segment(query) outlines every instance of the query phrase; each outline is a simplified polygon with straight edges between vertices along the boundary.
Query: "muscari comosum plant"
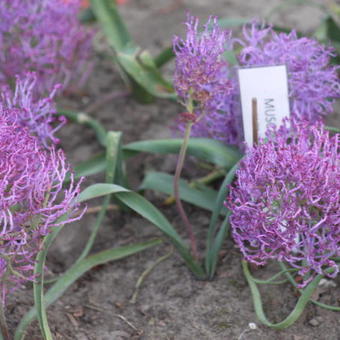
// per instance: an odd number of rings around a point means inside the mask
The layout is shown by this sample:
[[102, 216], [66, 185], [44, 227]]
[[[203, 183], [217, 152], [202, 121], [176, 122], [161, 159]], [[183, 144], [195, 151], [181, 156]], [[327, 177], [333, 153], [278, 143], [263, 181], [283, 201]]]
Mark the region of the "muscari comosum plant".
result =
[[[156, 208], [139, 195], [119, 186], [107, 184], [97, 184], [92, 188], [93, 192], [111, 193], [122, 202], [154, 223], [167, 235], [176, 247], [188, 266], [198, 278], [203, 279], [214, 275], [219, 250], [227, 233], [228, 218], [224, 218], [221, 227], [217, 233], [217, 224], [219, 213], [230, 214], [223, 207], [223, 202], [228, 189], [227, 184], [231, 182], [236, 169], [235, 165], [242, 155], [238, 152], [224, 145], [225, 142], [242, 145], [242, 132], [240, 128], [240, 113], [237, 88], [234, 71], [224, 58], [224, 53], [234, 45], [230, 38], [230, 33], [224, 31], [218, 27], [215, 20], [210, 21], [201, 34], [198, 30], [198, 21], [194, 18], [188, 18], [188, 35], [186, 40], [175, 39], [176, 68], [175, 87], [187, 112], [180, 115], [180, 130], [184, 131], [184, 139], [136, 142], [122, 147], [119, 151], [116, 182], [124, 184], [121, 160], [138, 152], [145, 151], [159, 153], [180, 153], [177, 169], [174, 178], [165, 174], [148, 174], [141, 188], [155, 188], [169, 194], [174, 193], [180, 213], [188, 230], [192, 250], [191, 252], [172, 226]], [[244, 66], [286, 63], [290, 72], [291, 104], [294, 109], [292, 113], [298, 118], [310, 119], [329, 112], [329, 99], [337, 95], [338, 88], [335, 68], [328, 65], [330, 50], [324, 48], [312, 40], [304, 39], [299, 40], [295, 34], [277, 34], [273, 30], [260, 28], [253, 24], [250, 28], [250, 34], [245, 27], [243, 47], [239, 55], [239, 63]], [[233, 168], [227, 175], [218, 193], [200, 184], [198, 188], [192, 188], [179, 179], [186, 152], [217, 164], [222, 167], [200, 182], [208, 182], [212, 179], [225, 175], [226, 169]], [[196, 250], [194, 233], [181, 204], [180, 198], [213, 211], [208, 234], [207, 250], [205, 256], [205, 267], [200, 262], [200, 256]], [[98, 122], [85, 115], [67, 114], [75, 120], [94, 128], [101, 143], [107, 146], [107, 134]], [[79, 172], [90, 173], [105, 169], [107, 165], [104, 157], [99, 157], [78, 168]], [[280, 38], [290, 45], [291, 54], [277, 50], [281, 45]], [[300, 85], [303, 80], [302, 72], [310, 78], [304, 94]], [[194, 136], [210, 137], [221, 141], [202, 138], [189, 139], [191, 129]], [[319, 100], [314, 107], [309, 104], [308, 96]], [[303, 60], [305, 47], [311, 55]], [[174, 180], [174, 185], [172, 190], [169, 180]], [[251, 49], [246, 48], [253, 45]]]
[[[66, 86], [71, 78], [76, 80], [77, 74], [68, 74], [75, 69], [68, 64], [77, 61], [64, 53], [62, 59], [58, 53], [63, 49], [56, 50], [52, 49], [54, 41], [60, 48], [60, 41], [66, 41], [63, 30], [57, 30], [62, 26], [71, 32], [81, 32], [73, 15], [81, 3], [76, 0], [69, 2], [47, 1], [35, 2], [28, 0], [24, 2], [3, 2], [1, 34], [5, 35], [1, 41], [5, 45], [2, 51], [3, 61], [0, 72], [2, 81], [0, 104], [0, 146], [1, 162], [0, 181], [1, 199], [0, 210], [1, 228], [0, 285], [1, 289], [0, 310], [0, 338], [8, 340], [13, 338], [6, 321], [6, 303], [8, 296], [28, 282], [33, 282], [35, 306], [23, 317], [14, 334], [14, 339], [23, 339], [26, 334], [26, 328], [37, 317], [44, 339], [53, 339], [48, 325], [46, 311], [47, 306], [53, 302], [78, 278], [84, 273], [97, 265], [128, 256], [157, 244], [159, 240], [105, 250], [89, 256], [97, 232], [103, 220], [110, 198], [105, 190], [89, 187], [80, 193], [81, 178], [77, 182], [62, 150], [55, 145], [58, 141], [54, 133], [65, 123], [64, 119], [52, 127], [57, 117], [53, 98], [60, 87]], [[86, 212], [86, 208], [81, 203], [100, 196], [106, 196], [90, 237], [78, 259], [62, 276], [57, 278], [45, 295], [44, 290], [44, 271], [46, 255], [49, 247], [64, 225], [80, 219]], [[106, 181], [112, 183], [115, 177], [117, 159], [121, 133], [107, 132], [105, 136], [106, 154]], [[46, 32], [42, 35], [40, 18], [56, 19], [61, 14], [64, 19], [50, 35]], [[28, 34], [36, 43], [29, 46], [24, 45]], [[50, 80], [60, 80], [62, 84], [54, 86], [51, 92]], [[7, 45], [8, 39], [12, 39], [15, 43], [12, 48]], [[74, 57], [73, 51], [69, 47], [68, 52]], [[41, 54], [31, 53], [34, 48]], [[64, 72], [56, 72], [60, 67]], [[22, 57], [25, 63], [19, 62]], [[13, 31], [8, 27], [14, 27]]]
[[[256, 313], [260, 321], [270, 327], [280, 329], [288, 327], [298, 319], [309, 301], [321, 307], [340, 312], [340, 307], [327, 305], [313, 300], [313, 294], [323, 278], [335, 279], [339, 273], [340, 259], [340, 226], [339, 222], [340, 200], [340, 156], [339, 152], [340, 134], [331, 135], [323, 127], [321, 122], [313, 123], [292, 121], [290, 129], [287, 124], [277, 131], [273, 130], [268, 132], [266, 140], [260, 140], [259, 144], [247, 150], [245, 158], [241, 162], [236, 174], [237, 180], [231, 189], [227, 204], [232, 213], [230, 219], [233, 238], [246, 259], [242, 262], [243, 270], [251, 289]], [[280, 284], [291, 281], [301, 294], [293, 311], [282, 322], [274, 324], [269, 321], [264, 312], [257, 284]], [[260, 266], [267, 264], [271, 260], [277, 261], [282, 270], [268, 280], [258, 280], [251, 275], [247, 262]], [[286, 276], [286, 280], [277, 280], [281, 275]]]

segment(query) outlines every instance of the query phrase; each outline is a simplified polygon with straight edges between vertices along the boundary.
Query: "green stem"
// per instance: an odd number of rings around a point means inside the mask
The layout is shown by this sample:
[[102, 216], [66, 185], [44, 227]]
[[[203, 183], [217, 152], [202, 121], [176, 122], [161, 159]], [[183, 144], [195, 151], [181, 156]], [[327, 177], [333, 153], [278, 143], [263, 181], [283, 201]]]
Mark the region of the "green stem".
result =
[[1, 300], [0, 305], [0, 328], [1, 330], [0, 339], [6, 340], [10, 340], [10, 336], [6, 319], [5, 312], [5, 306], [3, 302]]
[[319, 274], [305, 289], [301, 290], [301, 294], [295, 307], [291, 313], [281, 322], [277, 323], [271, 323], [267, 318], [264, 312], [262, 304], [261, 296], [256, 284], [249, 270], [248, 265], [246, 261], [242, 261], [243, 271], [250, 287], [252, 294], [255, 310], [257, 316], [260, 321], [265, 325], [272, 328], [277, 329], [282, 329], [286, 328], [290, 326], [300, 317], [311, 297], [318, 285], [323, 276]]
[[185, 131], [182, 145], [181, 146], [178, 159], [175, 173], [174, 178], [173, 187], [174, 195], [176, 202], [177, 209], [181, 218], [183, 222], [186, 227], [187, 231], [190, 241], [192, 254], [195, 259], [198, 259], [198, 255], [197, 244], [192, 224], [191, 224], [187, 215], [186, 214], [180, 198], [179, 185], [181, 174], [183, 167], [189, 140], [191, 132], [192, 122], [188, 122]]

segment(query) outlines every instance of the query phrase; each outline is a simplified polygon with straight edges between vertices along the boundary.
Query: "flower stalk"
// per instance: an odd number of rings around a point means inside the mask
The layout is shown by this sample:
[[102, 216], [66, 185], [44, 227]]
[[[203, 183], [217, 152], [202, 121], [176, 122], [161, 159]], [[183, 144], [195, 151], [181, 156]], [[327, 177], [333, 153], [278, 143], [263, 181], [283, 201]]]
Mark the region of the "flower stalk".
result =
[[0, 326], [1, 332], [3, 339], [4, 340], [10, 340], [10, 336], [6, 319], [5, 312], [5, 306], [3, 302], [4, 301], [0, 301]]
[[191, 224], [182, 204], [180, 197], [179, 186], [179, 182], [184, 164], [187, 149], [193, 122], [188, 122], [186, 126], [185, 133], [184, 132], [183, 142], [181, 146], [179, 154], [175, 173], [174, 178], [173, 187], [175, 200], [178, 211], [183, 222], [186, 227], [187, 231], [190, 241], [192, 254], [196, 260], [199, 256], [198, 254], [196, 238], [194, 233], [192, 224]]

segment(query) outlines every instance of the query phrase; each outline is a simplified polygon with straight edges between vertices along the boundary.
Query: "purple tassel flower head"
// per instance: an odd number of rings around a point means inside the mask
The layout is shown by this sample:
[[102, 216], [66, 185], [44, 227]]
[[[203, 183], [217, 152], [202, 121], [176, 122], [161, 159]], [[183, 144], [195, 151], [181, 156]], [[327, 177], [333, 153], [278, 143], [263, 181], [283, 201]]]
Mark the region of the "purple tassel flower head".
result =
[[296, 122], [291, 130], [284, 126], [273, 136], [268, 134], [268, 140], [248, 150], [248, 154], [241, 164], [237, 174], [237, 183], [231, 190], [227, 205], [232, 211], [231, 222], [233, 238], [247, 260], [258, 265], [263, 265], [270, 259], [287, 262], [293, 267], [299, 269], [299, 273], [303, 278], [303, 287], [319, 273], [333, 279], [338, 273], [339, 269], [333, 258], [340, 256], [340, 159], [339, 155], [340, 135], [330, 136], [319, 122], [311, 126], [306, 122]]
[[255, 22], [249, 25], [245, 25], [243, 29], [243, 39], [238, 40], [243, 47], [238, 58], [241, 67], [278, 65], [285, 64], [288, 70], [289, 92], [292, 114], [295, 118], [312, 121], [333, 111], [333, 106], [334, 98], [340, 98], [340, 85], [337, 72], [338, 67], [330, 65], [330, 60], [335, 54], [332, 48], [324, 46], [315, 40], [306, 37], [298, 38], [295, 31], [288, 33], [277, 33], [271, 27], [263, 28]]
[[91, 41], [94, 31], [81, 25], [78, 20], [78, 15], [82, 0], [1, 0], [0, 7], [2, 21], [0, 25], [0, 83], [5, 84], [12, 84], [16, 75], [22, 76], [27, 72], [36, 71], [38, 79], [36, 90], [37, 94], [44, 94], [52, 88], [56, 83], [60, 83], [65, 87], [76, 80], [81, 85], [89, 74], [90, 65], [89, 61], [91, 54]]
[[217, 96], [228, 94], [231, 90], [231, 83], [228, 76], [228, 64], [222, 55], [230, 45], [231, 35], [229, 31], [222, 30], [217, 23], [217, 18], [210, 18], [204, 26], [203, 32], [199, 32], [199, 23], [198, 18], [188, 15], [186, 24], [187, 30], [187, 34], [186, 41], [176, 36], [173, 41], [174, 51], [176, 55], [176, 67], [174, 79], [175, 88], [179, 96], [186, 101], [190, 98], [198, 102], [202, 108], [209, 108], [216, 97]]
[[[15, 118], [17, 113], [15, 109], [0, 112], [0, 241], [0, 291], [4, 301], [5, 295], [26, 281], [34, 278], [32, 270], [34, 265], [35, 256], [40, 249], [43, 236], [49, 233], [53, 227], [79, 219], [83, 213], [78, 211], [80, 206], [74, 201], [79, 192], [80, 181], [76, 184], [71, 174], [70, 184], [63, 189], [63, 182], [70, 169], [61, 150], [57, 151], [53, 148], [46, 150], [35, 136], [30, 135], [29, 131], [20, 124], [20, 120]], [[64, 220], [59, 220], [62, 216]]]
[[17, 76], [16, 79], [15, 89], [13, 92], [8, 86], [4, 85], [0, 90], [0, 110], [4, 111], [8, 110], [8, 119], [12, 119], [23, 126], [28, 128], [31, 134], [37, 136], [43, 145], [47, 147], [52, 144], [57, 144], [60, 140], [54, 136], [55, 132], [59, 130], [66, 122], [65, 117], [56, 117], [56, 106], [54, 100], [54, 98], [61, 85], [55, 85], [53, 89], [46, 98], [37, 98], [34, 95], [38, 80], [36, 73], [28, 73], [21, 77]]
[[[208, 21], [203, 27], [202, 31], [199, 30], [199, 23], [198, 18], [188, 15], [186, 24], [187, 30], [186, 39], [175, 37], [173, 41], [174, 50], [176, 55], [176, 66], [174, 78], [174, 84], [177, 92], [184, 105], [188, 108], [188, 103], [193, 102], [194, 106], [193, 111], [198, 119], [194, 124], [192, 128], [192, 135], [198, 137], [209, 137], [221, 140], [227, 143], [236, 144], [240, 142], [240, 125], [241, 127], [239, 106], [235, 97], [237, 87], [230, 71], [229, 65], [224, 55], [224, 53], [232, 48], [232, 41], [230, 31], [221, 29], [218, 25], [216, 17], [210, 17]], [[179, 130], [183, 132], [184, 128], [183, 123], [177, 121]]]

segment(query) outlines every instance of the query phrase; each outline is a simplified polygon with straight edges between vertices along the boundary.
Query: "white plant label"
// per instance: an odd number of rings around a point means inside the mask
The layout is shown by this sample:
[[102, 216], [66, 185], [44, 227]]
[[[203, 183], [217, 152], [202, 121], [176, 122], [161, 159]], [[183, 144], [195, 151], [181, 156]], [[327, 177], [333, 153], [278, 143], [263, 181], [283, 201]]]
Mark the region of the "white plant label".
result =
[[[277, 66], [255, 67], [249, 68], [240, 68], [238, 72], [240, 88], [243, 124], [245, 139], [247, 145], [252, 146], [254, 142], [254, 137], [264, 138], [268, 126], [273, 125], [280, 126], [284, 118], [290, 116], [288, 90], [287, 70], [285, 65]], [[256, 108], [256, 114], [254, 114], [254, 104]], [[253, 117], [258, 120], [253, 123]], [[253, 136], [256, 132], [257, 136]]]

